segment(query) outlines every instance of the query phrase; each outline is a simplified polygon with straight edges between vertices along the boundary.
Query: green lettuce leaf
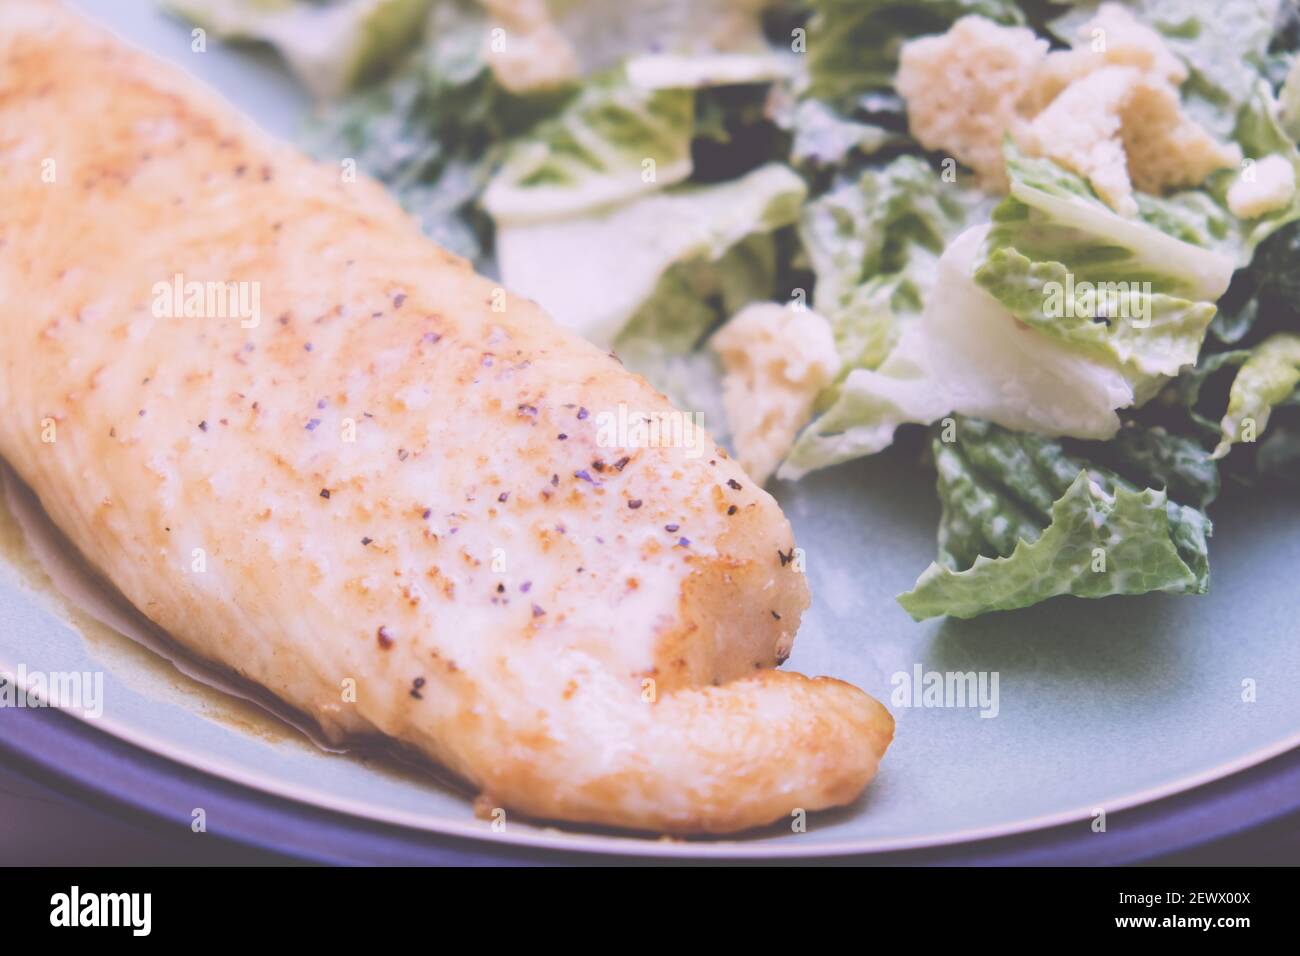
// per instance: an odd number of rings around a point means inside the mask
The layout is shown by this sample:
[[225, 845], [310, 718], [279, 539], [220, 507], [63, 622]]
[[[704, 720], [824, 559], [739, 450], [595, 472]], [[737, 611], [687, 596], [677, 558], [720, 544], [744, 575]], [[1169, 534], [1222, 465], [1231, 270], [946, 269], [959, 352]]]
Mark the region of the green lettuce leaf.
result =
[[921, 158], [903, 155], [882, 167], [865, 170], [856, 182], [845, 183], [807, 204], [800, 217], [800, 235], [815, 277], [814, 308], [830, 321], [845, 368], [876, 368], [897, 341], [901, 319], [918, 314], [934, 279], [935, 265], [947, 242], [962, 229], [980, 200], [969, 190], [945, 181]]
[[1216, 459], [1227, 455], [1233, 443], [1244, 440], [1256, 440], [1264, 432], [1274, 407], [1290, 399], [1300, 384], [1300, 333], [1278, 333], [1270, 337], [1252, 350], [1237, 374], [1231, 387], [1228, 408], [1221, 422], [1221, 440], [1214, 453]]
[[1281, 127], [1293, 141], [1300, 141], [1300, 56], [1295, 56], [1279, 94], [1281, 109], [1279, 119]]
[[835, 167], [844, 164], [853, 154], [870, 155], [900, 138], [897, 134], [877, 124], [845, 118], [820, 100], [805, 99], [796, 103], [786, 121], [793, 134], [791, 160], [795, 165], [818, 167]]
[[601, 207], [579, 216], [535, 222], [503, 224], [496, 236], [503, 283], [515, 293], [537, 300], [560, 322], [599, 344], [611, 344], [652, 297], [668, 271], [680, 263], [717, 261], [740, 242], [753, 234], [769, 233], [796, 220], [806, 189], [802, 179], [787, 167], [772, 163], [733, 181], [704, 186], [683, 185], [656, 192], [625, 203]]
[[1199, 439], [1155, 425], [1144, 426], [1129, 420], [1110, 443], [1089, 443], [1079, 448], [1079, 453], [1099, 465], [1106, 465], [1135, 484], [1165, 490], [1175, 500], [1204, 511], [1219, 495], [1221, 481], [1217, 465]]
[[[950, 412], [990, 419], [1005, 427], [1085, 439], [1111, 439], [1121, 426], [1117, 410], [1149, 402], [1167, 379], [1194, 361], [1214, 310], [1212, 303], [1228, 285], [1234, 263], [1228, 256], [1169, 236], [1145, 220], [1122, 218], [1098, 199], [1086, 182], [1049, 161], [1026, 159], [1008, 146], [1011, 195], [995, 209], [992, 225], [972, 227], [947, 244], [919, 317], [904, 324], [898, 342], [878, 369], [854, 368], [840, 385], [833, 405], [801, 434], [779, 472], [785, 478], [886, 448], [900, 423], [929, 423]], [[1062, 298], [1074, 307], [1074, 314], [1049, 315], [1049, 281], [1091, 285], [1108, 293], [1090, 303]], [[1127, 283], [1123, 297], [1109, 298], [1112, 283]]]
[[648, 301], [637, 311], [614, 343], [614, 350], [626, 368], [641, 375], [672, 400], [679, 409], [702, 413], [711, 435], [717, 442], [727, 442], [726, 418], [722, 403], [721, 368], [715, 351], [701, 347], [714, 328], [752, 302], [770, 300], [775, 292], [777, 264], [776, 245], [771, 234], [755, 233], [735, 245], [715, 261], [700, 259], [680, 263], [668, 269]]
[[321, 98], [334, 97], [386, 71], [390, 62], [416, 42], [432, 0], [347, 0], [326, 4], [301, 0], [164, 0], [169, 9], [219, 37], [235, 41], [271, 44], [310, 90]]
[[1161, 231], [1160, 222], [1169, 223], [1169, 215], [1159, 222], [1128, 219], [1110, 209], [1082, 178], [1047, 159], [1026, 157], [1010, 140], [1006, 146], [1007, 167], [1011, 183], [1010, 195], [994, 211], [988, 251], [1011, 247], [1039, 262], [1063, 262], [1079, 282], [1149, 281], [1156, 292], [1174, 297], [1213, 301], [1226, 290], [1234, 264], [1223, 255]]
[[957, 419], [946, 442], [941, 429], [933, 445], [943, 509], [939, 537], [939, 559], [920, 576], [914, 589], [899, 597], [900, 604], [917, 620], [943, 615], [966, 618], [993, 611], [1025, 607], [1062, 594], [1091, 598], [1152, 592], [1204, 593], [1208, 586], [1207, 540], [1212, 525], [1200, 510], [1171, 502], [1164, 490], [1140, 489], [1117, 474], [1070, 454], [1059, 442], [970, 419]]
[[480, 10], [467, 0], [442, 0], [429, 13], [426, 45], [408, 55], [390, 79], [357, 92], [326, 109], [307, 129], [303, 142], [308, 151], [323, 159], [355, 161], [360, 170], [379, 180], [420, 223], [426, 233], [444, 247], [473, 261], [481, 271], [491, 271], [491, 224], [475, 206], [496, 165], [501, 142], [519, 134], [564, 105], [562, 97], [516, 97], [503, 90], [485, 65], [482, 39], [488, 26]]
[[[1215, 310], [1214, 301], [1228, 288], [1233, 262], [1220, 253], [1180, 240], [1158, 229], [1150, 219], [1132, 221], [1119, 216], [1093, 195], [1087, 182], [1047, 160], [1029, 159], [1008, 143], [1007, 158], [1012, 193], [994, 212], [984, 260], [976, 269], [975, 280], [1024, 324], [1121, 370], [1139, 397], [1153, 395], [1162, 381], [1194, 363]], [[1189, 211], [1190, 206], [1164, 204], [1157, 221], [1174, 222], [1185, 235], [1188, 216], [1176, 220], [1170, 210]]]
[[693, 93], [686, 89], [648, 89], [629, 83], [623, 71], [615, 71], [589, 81], [565, 109], [510, 144], [504, 162], [487, 187], [481, 204], [499, 225], [573, 216], [610, 203], [624, 202], [687, 179], [692, 171], [690, 148], [694, 123]]

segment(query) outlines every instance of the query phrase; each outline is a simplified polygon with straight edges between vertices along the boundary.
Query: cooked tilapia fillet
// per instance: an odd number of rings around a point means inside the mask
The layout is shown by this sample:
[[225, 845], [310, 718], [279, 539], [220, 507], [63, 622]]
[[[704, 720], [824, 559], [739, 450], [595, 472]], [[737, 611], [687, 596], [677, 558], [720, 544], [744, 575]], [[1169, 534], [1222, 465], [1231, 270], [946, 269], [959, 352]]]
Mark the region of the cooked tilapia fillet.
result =
[[[882, 705], [847, 683], [779, 671], [810, 597], [792, 555], [791, 529], [774, 501], [706, 438], [700, 456], [680, 447], [608, 447], [600, 438], [601, 415], [665, 413], [670, 403], [611, 357], [560, 328], [532, 303], [511, 297], [426, 239], [381, 189], [275, 143], [182, 73], [130, 49], [48, 0], [3, 0], [0, 20], [0, 451], [35, 490], [49, 515], [105, 577], [182, 645], [266, 687], [338, 738], [382, 734], [414, 747], [479, 788], [487, 805], [529, 816], [677, 833], [734, 831], [853, 800], [873, 776], [894, 728]], [[182, 281], [257, 284], [261, 316], [168, 316], [162, 286]]]

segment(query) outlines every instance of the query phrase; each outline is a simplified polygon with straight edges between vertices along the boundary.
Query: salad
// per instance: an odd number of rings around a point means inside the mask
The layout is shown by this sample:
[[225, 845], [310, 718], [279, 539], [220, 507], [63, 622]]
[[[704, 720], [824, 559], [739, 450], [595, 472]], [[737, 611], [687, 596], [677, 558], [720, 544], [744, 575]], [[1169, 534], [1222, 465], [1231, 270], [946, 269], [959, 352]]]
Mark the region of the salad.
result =
[[683, 409], [698, 412], [756, 480], [797, 481], [811, 472], [891, 448], [923, 449], [942, 505], [937, 558], [898, 601], [916, 619], [1021, 608], [1058, 595], [1203, 594], [1209, 586], [1210, 508], [1222, 492], [1300, 486], [1300, 13], [1294, 0], [908, 0], [168, 0], [167, 6], [220, 37], [271, 44], [321, 101], [306, 144], [317, 155], [380, 179], [433, 238], [643, 374]]

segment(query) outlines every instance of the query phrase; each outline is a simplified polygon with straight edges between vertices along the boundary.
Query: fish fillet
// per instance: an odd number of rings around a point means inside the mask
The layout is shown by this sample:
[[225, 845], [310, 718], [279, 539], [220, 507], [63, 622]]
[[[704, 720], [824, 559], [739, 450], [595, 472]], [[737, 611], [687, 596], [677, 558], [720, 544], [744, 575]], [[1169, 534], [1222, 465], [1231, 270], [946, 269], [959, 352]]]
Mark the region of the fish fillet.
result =
[[[808, 593], [780, 507], [705, 437], [702, 448], [620, 446], [600, 430], [617, 417], [671, 412], [668, 401], [608, 355], [558, 327], [533, 303], [512, 297], [430, 242], [376, 184], [311, 161], [265, 135], [185, 74], [131, 49], [51, 0], [3, 0], [0, 20], [0, 452], [36, 492], [49, 515], [107, 580], [183, 646], [269, 689], [338, 739], [381, 734], [415, 748], [477, 788], [485, 805], [532, 817], [677, 833], [734, 831], [853, 800], [874, 775], [894, 728], [881, 704], [847, 683], [775, 670], [788, 655]], [[234, 283], [229, 301], [190, 297], [188, 283]]]

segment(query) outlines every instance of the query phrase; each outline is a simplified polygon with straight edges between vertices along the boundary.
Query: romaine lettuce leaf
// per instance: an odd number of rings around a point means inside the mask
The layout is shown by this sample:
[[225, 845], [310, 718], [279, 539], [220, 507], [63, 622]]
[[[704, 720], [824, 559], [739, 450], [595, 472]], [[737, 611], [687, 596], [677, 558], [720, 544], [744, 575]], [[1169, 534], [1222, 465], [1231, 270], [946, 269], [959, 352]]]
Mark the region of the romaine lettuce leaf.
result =
[[327, 4], [302, 0], [165, 0], [166, 7], [219, 37], [237, 41], [266, 43], [274, 47], [308, 88], [322, 99], [336, 96], [385, 71], [398, 55], [417, 41], [424, 17], [433, 0], [342, 0]]
[[920, 576], [914, 589], [898, 598], [903, 607], [917, 620], [943, 615], [967, 618], [991, 611], [1025, 607], [1064, 593], [1087, 598], [1152, 592], [1204, 593], [1208, 586], [1207, 540], [1212, 526], [1201, 510], [1171, 502], [1164, 490], [1141, 489], [1113, 472], [1069, 453], [1059, 441], [1003, 429], [986, 422], [961, 418], [935, 436], [934, 451], [943, 510], [939, 535], [939, 559]]
[[841, 384], [833, 406], [804, 430], [777, 474], [791, 481], [810, 471], [880, 451], [892, 442], [895, 430], [903, 423], [928, 424], [953, 411], [994, 421], [1011, 428], [1091, 438], [1110, 438], [1120, 426], [1115, 410], [1133, 404], [1136, 394], [1122, 370], [1092, 357], [1054, 337], [1024, 328], [999, 301], [975, 283], [973, 274], [990, 227], [983, 225], [969, 228], [951, 242], [938, 262], [936, 283], [919, 317], [905, 324], [896, 347], [877, 370], [855, 368]]
[[1133, 221], [1119, 216], [1093, 195], [1087, 182], [1047, 160], [1026, 158], [1008, 143], [1007, 158], [1012, 193], [995, 211], [984, 258], [975, 271], [976, 282], [1026, 325], [1122, 371], [1140, 402], [1155, 393], [1163, 379], [1194, 363], [1215, 310], [1214, 302], [1228, 288], [1234, 262], [1223, 254], [1171, 237], [1145, 220]]
[[666, 273], [675, 265], [688, 262], [715, 262], [749, 235], [770, 232], [795, 221], [806, 190], [803, 180], [787, 167], [771, 163], [736, 180], [706, 186], [684, 185], [653, 193], [629, 202], [602, 207], [577, 216], [536, 222], [503, 224], [497, 234], [497, 250], [504, 284], [514, 292], [537, 300], [560, 322], [599, 344], [610, 344], [655, 293]]
[[1253, 349], [1239, 370], [1231, 387], [1228, 408], [1221, 422], [1221, 440], [1214, 452], [1216, 459], [1227, 455], [1233, 443], [1244, 440], [1256, 440], [1266, 429], [1273, 407], [1293, 397], [1300, 382], [1300, 333], [1277, 333]]
[[1198, 439], [1156, 425], [1146, 426], [1129, 420], [1111, 442], [1080, 445], [1078, 451], [1096, 464], [1107, 466], [1136, 484], [1165, 490], [1175, 500], [1204, 511], [1218, 496], [1221, 482], [1217, 465]]
[[791, 161], [798, 166], [834, 167], [845, 163], [852, 154], [869, 155], [899, 138], [897, 134], [873, 123], [847, 119], [819, 100], [804, 99], [794, 105], [786, 122], [793, 134]]
[[[1061, 262], [1035, 262], [1011, 247], [994, 248], [976, 272], [976, 281], [995, 296], [1018, 319], [1033, 329], [1058, 338], [1096, 357], [1133, 371], [1136, 376], [1174, 376], [1184, 367], [1194, 363], [1215, 308], [1211, 302], [1193, 301], [1143, 290], [1141, 286], [1125, 285], [1111, 296], [1089, 284], [1076, 286], [1072, 272]], [[1060, 291], [1045, 295], [1045, 287]]]
[[1279, 119], [1281, 127], [1292, 140], [1300, 140], [1300, 56], [1294, 56], [1279, 95], [1281, 109]]
[[935, 265], [946, 244], [964, 225], [979, 201], [971, 191], [942, 180], [922, 158], [903, 155], [883, 167], [864, 170], [856, 182], [843, 183], [806, 205], [800, 217], [800, 235], [815, 277], [814, 308], [830, 321], [845, 368], [876, 368], [897, 341], [902, 317], [918, 314], [934, 279]]
[[603, 205], [626, 201], [687, 179], [692, 171], [690, 147], [694, 122], [693, 93], [687, 89], [650, 89], [631, 84], [621, 69], [590, 80], [562, 111], [511, 143], [502, 166], [493, 177], [482, 198], [482, 205], [499, 225], [573, 216]]
[[[1008, 145], [1011, 195], [996, 208], [991, 226], [972, 227], [948, 245], [937, 265], [937, 283], [918, 319], [905, 324], [897, 345], [876, 371], [857, 367], [845, 379], [831, 408], [801, 434], [780, 472], [785, 479], [884, 448], [902, 422], [928, 423], [952, 411], [1043, 434], [1095, 439], [1111, 438], [1121, 425], [1116, 410], [1147, 402], [1167, 379], [1194, 361], [1217, 298], [1227, 286], [1234, 266], [1230, 257], [1170, 237], [1146, 221], [1121, 218], [1095, 196], [1086, 182], [1049, 161], [1026, 159]], [[1060, 315], [1050, 315], [1051, 281], [1061, 282]], [[1083, 282], [1094, 286], [1093, 303], [1077, 301], [1075, 294]]]
[[615, 341], [614, 350], [626, 368], [641, 375], [672, 400], [676, 408], [704, 414], [705, 424], [714, 440], [727, 443], [727, 423], [722, 401], [721, 368], [715, 351], [701, 346], [716, 325], [752, 302], [771, 299], [776, 279], [776, 248], [772, 235], [758, 232], [736, 244], [716, 261], [694, 260], [676, 264], [667, 271], [648, 301], [639, 309]]
[[994, 210], [994, 227], [989, 237], [989, 250], [1012, 247], [1039, 262], [1060, 262], [1069, 267], [1077, 282], [1149, 281], [1155, 291], [1169, 296], [1213, 301], [1224, 292], [1230, 280], [1234, 263], [1222, 254], [1163, 233], [1156, 223], [1120, 216], [1096, 196], [1087, 181], [1049, 160], [1027, 157], [1009, 140], [1006, 146], [1007, 166], [1011, 183], [1010, 196]]
[[493, 170], [501, 141], [519, 134], [564, 105], [563, 97], [514, 97], [500, 88], [485, 64], [482, 40], [488, 25], [476, 5], [466, 0], [442, 0], [430, 10], [424, 46], [408, 55], [390, 79], [353, 94], [325, 110], [305, 133], [306, 150], [321, 158], [356, 161], [358, 168], [383, 183], [437, 243], [473, 261], [480, 270], [491, 271], [491, 224], [475, 205]]

